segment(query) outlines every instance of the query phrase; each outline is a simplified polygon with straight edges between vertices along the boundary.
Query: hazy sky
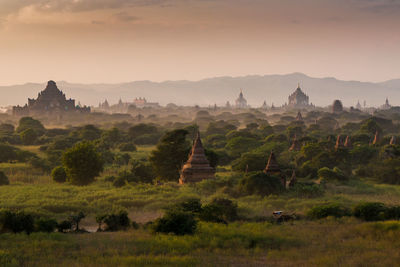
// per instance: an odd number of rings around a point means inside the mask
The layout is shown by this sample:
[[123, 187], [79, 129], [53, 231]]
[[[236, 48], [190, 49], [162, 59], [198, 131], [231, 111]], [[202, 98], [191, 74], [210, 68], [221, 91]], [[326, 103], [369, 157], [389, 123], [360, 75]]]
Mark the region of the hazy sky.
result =
[[30, 82], [42, 82], [50, 79], [89, 83], [96, 82], [120, 82], [147, 79], [155, 81], [182, 79], [194, 80], [222, 75], [275, 74], [299, 72], [318, 77], [330, 76], [348, 80], [381, 81], [400, 77], [400, 0], [99, 0], [0, 0], [0, 85]]

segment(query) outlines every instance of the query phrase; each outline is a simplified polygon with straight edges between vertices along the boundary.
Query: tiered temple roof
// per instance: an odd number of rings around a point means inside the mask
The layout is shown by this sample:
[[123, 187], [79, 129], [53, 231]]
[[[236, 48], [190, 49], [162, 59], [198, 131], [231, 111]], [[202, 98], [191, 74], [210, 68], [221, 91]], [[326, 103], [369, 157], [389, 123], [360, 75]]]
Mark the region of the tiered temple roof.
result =
[[183, 165], [179, 181], [180, 184], [198, 182], [205, 179], [210, 179], [215, 178], [215, 169], [210, 166], [209, 162], [206, 157], [205, 152], [201, 140], [199, 131], [198, 132], [193, 144], [188, 161]]
[[291, 107], [306, 107], [310, 106], [309, 101], [309, 97], [301, 90], [300, 85], [299, 83], [298, 86], [296, 90], [288, 97], [288, 105]]

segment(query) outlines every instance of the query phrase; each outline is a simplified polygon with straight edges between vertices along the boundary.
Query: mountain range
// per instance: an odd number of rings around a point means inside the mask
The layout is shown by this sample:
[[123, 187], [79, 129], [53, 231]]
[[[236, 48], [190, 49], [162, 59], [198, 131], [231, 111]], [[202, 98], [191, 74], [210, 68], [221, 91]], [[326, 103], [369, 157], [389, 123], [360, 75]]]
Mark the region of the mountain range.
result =
[[[318, 106], [328, 106], [336, 99], [340, 99], [345, 106], [355, 106], [359, 100], [362, 105], [365, 99], [367, 106], [376, 106], [383, 105], [387, 96], [392, 105], [400, 105], [400, 79], [391, 80], [378, 83], [354, 81], [343, 81], [331, 77], [323, 78], [314, 78], [301, 73], [294, 73], [283, 75], [253, 75], [238, 77], [218, 77], [205, 79], [197, 81], [185, 81], [187, 80], [158, 82], [144, 81], [138, 81], [115, 84], [82, 84], [57, 81], [58, 88], [64, 92], [68, 98], [72, 98], [84, 105], [95, 105], [107, 99], [110, 104], [116, 103], [120, 99], [125, 102], [130, 102], [137, 97], [144, 97], [150, 102], [158, 102], [162, 105], [173, 103], [180, 105], [196, 105], [205, 106], [217, 104], [224, 105], [228, 100], [232, 105], [242, 88], [244, 96], [253, 107], [261, 106], [264, 100], [270, 105], [279, 106], [287, 102], [287, 97], [296, 89], [299, 82], [302, 89], [309, 97], [311, 102]], [[0, 86], [0, 106], [23, 105], [27, 102], [27, 98], [36, 98], [38, 93], [44, 89], [47, 81], [40, 83], [27, 83], [22, 85]]]

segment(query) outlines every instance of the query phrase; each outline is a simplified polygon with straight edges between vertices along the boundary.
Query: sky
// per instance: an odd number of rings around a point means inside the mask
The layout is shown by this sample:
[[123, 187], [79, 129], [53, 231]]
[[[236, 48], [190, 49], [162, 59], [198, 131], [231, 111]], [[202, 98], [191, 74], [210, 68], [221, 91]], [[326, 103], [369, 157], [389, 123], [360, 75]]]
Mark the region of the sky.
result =
[[167, 80], [195, 80], [219, 76], [240, 76], [258, 74], [281, 74], [300, 72], [316, 77], [335, 77], [339, 79], [378, 82], [400, 77], [400, 0], [0, 0], [0, 85], [20, 84], [28, 82], [43, 82], [51, 79], [85, 83], [115, 83], [142, 80], [162, 81]]

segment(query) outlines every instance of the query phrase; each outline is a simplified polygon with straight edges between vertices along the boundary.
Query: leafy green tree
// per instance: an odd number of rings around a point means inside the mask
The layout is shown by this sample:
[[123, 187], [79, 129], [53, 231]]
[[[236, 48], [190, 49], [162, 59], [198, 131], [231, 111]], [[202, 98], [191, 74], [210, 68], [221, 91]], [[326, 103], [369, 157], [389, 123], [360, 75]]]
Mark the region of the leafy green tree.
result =
[[19, 134], [20, 133], [28, 129], [31, 129], [35, 131], [38, 136], [39, 136], [43, 135], [46, 130], [45, 129], [41, 122], [30, 117], [24, 117], [20, 119], [19, 124], [16, 130]]
[[236, 158], [241, 156], [241, 154], [253, 149], [259, 146], [260, 142], [257, 140], [253, 138], [240, 137], [237, 137], [230, 139], [225, 147], [225, 148], [232, 157]]
[[23, 144], [26, 145], [33, 145], [37, 139], [37, 135], [35, 131], [33, 129], [29, 128], [20, 133], [20, 137]]
[[188, 154], [190, 148], [190, 144], [186, 137], [188, 133], [186, 130], [179, 129], [168, 132], [162, 137], [154, 151], [153, 150], [150, 157], [150, 161], [157, 176], [164, 180], [176, 181], [179, 177], [179, 171], [183, 163], [187, 160]]
[[63, 166], [58, 166], [52, 170], [51, 175], [54, 181], [58, 183], [62, 183], [66, 182], [67, 178], [67, 174]]
[[92, 141], [100, 138], [101, 136], [101, 130], [93, 125], [85, 125], [78, 131], [79, 135], [79, 138], [82, 140], [88, 141]]
[[245, 153], [241, 155], [241, 157], [232, 162], [232, 166], [233, 170], [237, 171], [241, 171], [243, 172], [247, 170], [247, 171], [251, 172], [256, 171], [260, 171], [264, 169], [266, 164], [266, 155], [263, 153], [258, 153], [248, 152], [250, 153]]
[[238, 218], [237, 209], [238, 209], [237, 204], [229, 199], [223, 198], [215, 198], [208, 204], [203, 206], [201, 211], [199, 215], [200, 220], [212, 222], [222, 223], [226, 223], [234, 221]]
[[78, 185], [85, 185], [89, 184], [94, 181], [95, 177], [99, 175], [103, 169], [104, 164], [100, 154], [96, 151], [95, 147], [92, 143], [86, 142], [82, 142], [75, 145], [64, 153], [62, 158], [63, 166], [71, 183]]
[[272, 194], [278, 194], [284, 189], [281, 182], [280, 178], [273, 176], [268, 175], [262, 172], [252, 172], [247, 175], [240, 181], [239, 186], [239, 190], [243, 193], [247, 195], [257, 194], [258, 195], [264, 196]]
[[166, 212], [166, 214], [161, 218], [157, 219], [153, 225], [153, 231], [157, 233], [172, 233], [176, 235], [194, 234], [197, 227], [197, 222], [193, 213], [176, 210], [171, 210]]
[[140, 124], [138, 124], [129, 128], [128, 132], [128, 136], [133, 140], [134, 140], [140, 136], [147, 134], [153, 134], [158, 132], [158, 128], [155, 125], [142, 123]]
[[70, 221], [72, 226], [75, 226], [75, 231], [78, 232], [80, 231], [79, 225], [82, 219], [83, 219], [87, 216], [82, 212], [77, 213], [79, 214], [74, 214], [69, 217], [69, 221]]

